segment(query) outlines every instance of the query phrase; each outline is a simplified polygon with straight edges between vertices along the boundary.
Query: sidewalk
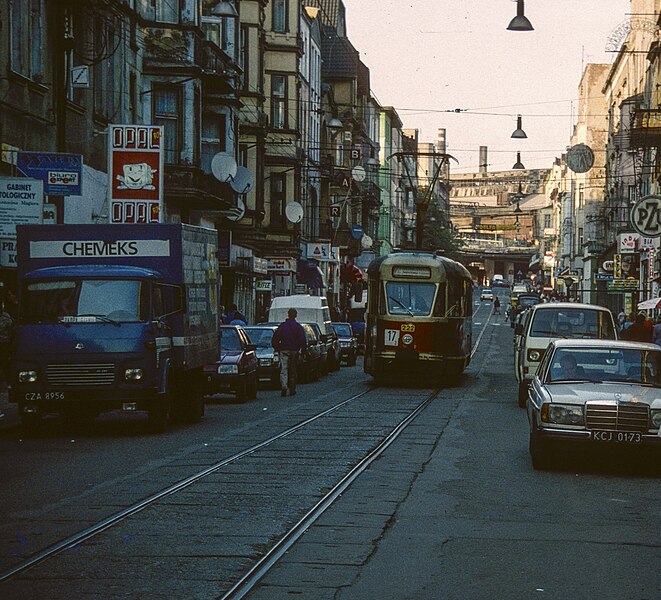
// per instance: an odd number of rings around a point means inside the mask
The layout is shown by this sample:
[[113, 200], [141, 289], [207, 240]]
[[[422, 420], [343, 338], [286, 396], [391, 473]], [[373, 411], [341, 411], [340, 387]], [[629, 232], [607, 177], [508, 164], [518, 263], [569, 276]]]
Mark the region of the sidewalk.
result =
[[20, 419], [18, 413], [18, 405], [14, 403], [10, 404], [8, 401], [8, 394], [6, 390], [2, 390], [0, 393], [0, 431], [2, 431], [20, 426]]

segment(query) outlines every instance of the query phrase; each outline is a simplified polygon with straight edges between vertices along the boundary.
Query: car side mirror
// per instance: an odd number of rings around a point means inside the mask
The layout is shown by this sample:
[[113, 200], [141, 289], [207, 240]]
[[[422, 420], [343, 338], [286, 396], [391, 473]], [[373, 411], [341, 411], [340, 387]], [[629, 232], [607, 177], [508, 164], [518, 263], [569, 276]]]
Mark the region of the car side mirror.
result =
[[318, 341], [316, 340], [314, 340], [309, 343], [311, 344], [309, 345], [314, 346], [318, 345]]
[[246, 344], [246, 347], [245, 347], [247, 351], [256, 351], [256, 345], [251, 343], [250, 344]]
[[515, 335], [522, 335], [523, 333], [523, 325], [521, 324], [516, 324], [514, 330]]
[[330, 337], [326, 334], [322, 334], [320, 337], [320, 339], [323, 343], [327, 343], [329, 338]]

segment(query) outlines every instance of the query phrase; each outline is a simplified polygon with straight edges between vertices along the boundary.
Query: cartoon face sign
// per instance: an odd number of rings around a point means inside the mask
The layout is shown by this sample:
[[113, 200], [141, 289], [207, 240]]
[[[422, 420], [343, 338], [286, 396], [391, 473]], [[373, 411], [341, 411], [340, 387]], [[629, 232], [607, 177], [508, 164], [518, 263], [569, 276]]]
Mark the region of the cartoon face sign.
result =
[[146, 163], [135, 163], [133, 164], [124, 164], [123, 169], [124, 175], [117, 175], [116, 179], [121, 182], [117, 189], [148, 190], [154, 190], [153, 178], [157, 170]]

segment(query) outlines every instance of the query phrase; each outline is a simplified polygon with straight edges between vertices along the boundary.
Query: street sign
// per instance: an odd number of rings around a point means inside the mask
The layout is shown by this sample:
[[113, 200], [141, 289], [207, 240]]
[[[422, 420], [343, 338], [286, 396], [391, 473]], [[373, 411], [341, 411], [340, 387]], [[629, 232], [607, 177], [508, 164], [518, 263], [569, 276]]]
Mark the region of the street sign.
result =
[[614, 279], [614, 275], [611, 273], [596, 273], [595, 276], [595, 280], [598, 281], [611, 281]]
[[661, 196], [650, 195], [642, 198], [636, 201], [631, 210], [630, 217], [631, 223], [635, 230], [643, 236], [653, 238], [661, 236]]
[[341, 205], [331, 205], [330, 208], [330, 216], [335, 218], [339, 218], [341, 215]]
[[82, 195], [82, 166], [83, 162], [82, 155], [76, 154], [29, 152], [18, 152], [17, 159], [17, 168], [28, 177], [41, 180], [44, 185], [44, 193], [48, 195], [58, 195], [63, 196]]
[[354, 224], [356, 225], [353, 225], [351, 230], [351, 234], [354, 239], [359, 240], [361, 239], [364, 233], [363, 227], [359, 224]]

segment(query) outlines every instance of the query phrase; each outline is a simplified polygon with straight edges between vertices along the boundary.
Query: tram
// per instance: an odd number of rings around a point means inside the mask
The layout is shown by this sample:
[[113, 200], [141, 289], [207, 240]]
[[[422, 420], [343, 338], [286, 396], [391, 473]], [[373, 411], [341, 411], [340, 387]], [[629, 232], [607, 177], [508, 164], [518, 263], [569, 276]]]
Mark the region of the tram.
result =
[[472, 279], [467, 269], [458, 262], [431, 252], [398, 252], [377, 258], [368, 266], [368, 297], [364, 367], [364, 371], [378, 380], [410, 378], [434, 382], [459, 376], [469, 364], [472, 346]]

